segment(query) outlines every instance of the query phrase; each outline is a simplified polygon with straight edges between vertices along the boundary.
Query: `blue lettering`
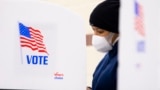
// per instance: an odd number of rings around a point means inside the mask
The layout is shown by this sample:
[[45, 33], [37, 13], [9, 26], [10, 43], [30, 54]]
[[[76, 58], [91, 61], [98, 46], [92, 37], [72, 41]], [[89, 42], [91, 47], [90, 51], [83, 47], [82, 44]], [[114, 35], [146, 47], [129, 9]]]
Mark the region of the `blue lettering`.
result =
[[54, 77], [54, 79], [63, 79], [63, 77]]
[[27, 55], [27, 64], [31, 64], [32, 56], [30, 58], [29, 55]]
[[32, 59], [32, 64], [38, 64], [38, 57], [37, 56], [33, 56]]
[[48, 65], [48, 56], [44, 56], [44, 65]]
[[38, 64], [42, 64], [43, 60], [42, 62], [43, 59], [43, 56], [39, 56], [40, 63]]
[[48, 56], [42, 56], [30, 55], [32, 56], [26, 55], [27, 60], [27, 64], [40, 65], [48, 65]]

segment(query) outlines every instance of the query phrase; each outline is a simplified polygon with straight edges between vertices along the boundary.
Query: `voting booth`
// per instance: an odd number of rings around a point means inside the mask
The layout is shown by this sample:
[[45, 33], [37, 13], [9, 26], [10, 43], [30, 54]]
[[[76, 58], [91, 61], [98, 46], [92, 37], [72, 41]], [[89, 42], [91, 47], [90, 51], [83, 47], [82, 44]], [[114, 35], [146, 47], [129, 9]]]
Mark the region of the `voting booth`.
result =
[[159, 56], [160, 50], [159, 45], [160, 47], [159, 36], [160, 36], [159, 29], [159, 11], [159, 1], [155, 0], [121, 0], [121, 4], [120, 25], [120, 31], [121, 35], [120, 42], [119, 59], [118, 84], [118, 90], [160, 90], [160, 82], [159, 84], [160, 78], [159, 80], [160, 72], [159, 74], [160, 68], [160, 60]]
[[37, 0], [0, 0], [0, 43], [1, 41], [0, 48], [0, 89], [20, 89], [53, 90], [86, 90], [86, 64], [85, 35], [85, 31], [82, 18], [76, 14], [65, 8], [60, 6], [41, 1]]

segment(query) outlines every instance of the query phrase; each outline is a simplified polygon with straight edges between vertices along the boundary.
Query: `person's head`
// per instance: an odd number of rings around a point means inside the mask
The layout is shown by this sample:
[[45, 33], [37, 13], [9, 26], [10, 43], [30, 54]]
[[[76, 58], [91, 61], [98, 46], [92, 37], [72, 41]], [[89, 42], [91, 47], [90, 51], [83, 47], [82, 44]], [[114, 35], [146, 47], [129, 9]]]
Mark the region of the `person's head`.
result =
[[[90, 20], [89, 21], [92, 28], [94, 32], [92, 43], [94, 46], [98, 47], [99, 51], [103, 51], [104, 52], [108, 51], [112, 49], [112, 45], [114, 41], [115, 41], [117, 37], [118, 39], [119, 31], [118, 29], [119, 25], [118, 27], [119, 19], [119, 7], [120, 5], [119, 0], [109, 0], [105, 1], [101, 2], [103, 3], [98, 4], [92, 12], [90, 16]], [[107, 49], [103, 48], [107, 46], [108, 47]], [[106, 42], [104, 44], [104, 41], [108, 41]]]

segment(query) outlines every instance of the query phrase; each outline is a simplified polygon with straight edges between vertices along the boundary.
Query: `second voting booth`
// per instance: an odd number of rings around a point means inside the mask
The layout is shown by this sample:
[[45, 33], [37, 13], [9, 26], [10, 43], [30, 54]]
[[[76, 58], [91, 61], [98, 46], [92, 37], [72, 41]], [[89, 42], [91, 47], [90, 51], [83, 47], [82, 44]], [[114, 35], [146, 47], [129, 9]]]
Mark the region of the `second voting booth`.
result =
[[159, 26], [159, 4], [160, 2], [157, 0], [121, 0], [121, 4], [120, 23], [120, 30], [121, 34], [119, 56], [119, 69], [118, 80], [118, 90], [160, 90], [160, 82], [159, 84], [160, 79], [160, 75], [159, 71], [160, 61], [159, 55], [160, 51], [160, 42], [159, 35], [160, 37]]

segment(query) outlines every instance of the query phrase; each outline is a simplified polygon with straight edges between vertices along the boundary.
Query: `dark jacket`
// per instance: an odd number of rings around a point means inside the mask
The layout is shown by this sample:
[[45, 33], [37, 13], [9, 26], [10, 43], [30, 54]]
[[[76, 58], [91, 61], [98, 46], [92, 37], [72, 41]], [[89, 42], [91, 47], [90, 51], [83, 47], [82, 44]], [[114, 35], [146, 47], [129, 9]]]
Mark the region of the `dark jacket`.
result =
[[108, 55], [107, 53], [98, 65], [97, 68], [96, 68], [94, 73], [93, 76], [92, 86], [92, 90], [116, 90], [117, 86], [117, 75], [118, 59], [117, 61], [118, 57], [118, 42], [116, 42], [115, 45], [114, 45], [112, 50], [108, 52]]

